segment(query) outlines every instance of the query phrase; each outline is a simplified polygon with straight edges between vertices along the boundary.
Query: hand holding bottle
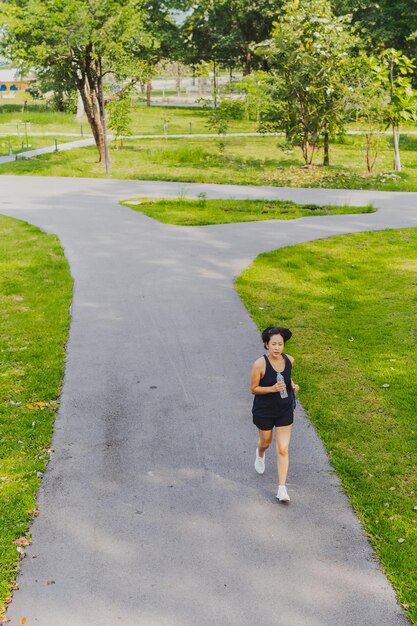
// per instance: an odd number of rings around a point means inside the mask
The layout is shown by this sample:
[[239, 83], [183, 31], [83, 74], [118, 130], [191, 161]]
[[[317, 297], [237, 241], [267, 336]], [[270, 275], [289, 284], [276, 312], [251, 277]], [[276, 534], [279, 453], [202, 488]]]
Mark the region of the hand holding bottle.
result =
[[288, 397], [288, 394], [284, 378], [281, 373], [277, 372], [277, 382], [275, 386], [280, 395], [283, 399]]

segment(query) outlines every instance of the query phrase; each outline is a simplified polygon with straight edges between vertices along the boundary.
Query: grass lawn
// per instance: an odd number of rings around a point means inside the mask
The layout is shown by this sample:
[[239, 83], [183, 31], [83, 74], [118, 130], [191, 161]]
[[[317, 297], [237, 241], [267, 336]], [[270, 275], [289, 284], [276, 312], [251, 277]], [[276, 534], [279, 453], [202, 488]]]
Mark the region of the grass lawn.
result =
[[278, 219], [288, 220], [310, 215], [320, 215], [362, 213], [374, 212], [374, 208], [370, 206], [366, 207], [299, 205], [291, 201], [241, 200], [207, 200], [202, 196], [199, 200], [185, 199], [161, 199], [153, 200], [147, 198], [123, 201], [124, 205], [141, 212], [164, 223], [189, 226]]
[[20, 221], [0, 216], [1, 247], [0, 256], [0, 299], [2, 311], [0, 322], [0, 572], [0, 616], [9, 597], [16, 574], [19, 557], [17, 540], [23, 537], [30, 541], [28, 530], [32, 518], [36, 513], [36, 493], [50, 454], [49, 450], [54, 419], [58, 404], [64, 364], [64, 352], [69, 323], [69, 308], [72, 292], [72, 282], [66, 260], [56, 237], [42, 233], [39, 229]]
[[[190, 107], [148, 107], [141, 105], [133, 105], [130, 117], [132, 134], [173, 134], [206, 133], [211, 132], [206, 123], [208, 112], [200, 108]], [[86, 136], [92, 133], [86, 119], [81, 122], [77, 121], [74, 114], [56, 112], [49, 110], [43, 105], [35, 103], [29, 103], [27, 111], [22, 111], [22, 106], [14, 106], [0, 107], [0, 132], [16, 132], [18, 123], [21, 133], [24, 129], [25, 121], [29, 132], [51, 132], [55, 133], [66, 132], [81, 133], [81, 125]], [[244, 120], [230, 121], [229, 132], [257, 132], [257, 123]]]
[[[0, 136], [0, 156], [8, 155], [11, 147], [13, 154], [19, 153], [25, 151], [33, 150], [47, 146], [51, 146], [54, 145], [54, 137], [50, 137], [28, 136], [27, 141], [25, 136]], [[72, 140], [76, 140], [76, 138], [66, 137], [61, 137], [57, 135], [56, 140], [57, 138], [58, 143], [64, 143]]]
[[[417, 136], [403, 136], [401, 141], [403, 170], [400, 175], [391, 173], [392, 161], [391, 138], [386, 138], [376, 175], [370, 176], [364, 173], [363, 140], [362, 136], [346, 136], [344, 140], [331, 146], [331, 166], [327, 168], [317, 165], [322, 156], [319, 152], [317, 164], [309, 170], [303, 168], [299, 148], [288, 154], [282, 150], [280, 137], [243, 137], [226, 139], [225, 154], [221, 154], [218, 138], [164, 139], [133, 139], [125, 141], [125, 149], [111, 149], [111, 176], [115, 178], [246, 184], [305, 187], [322, 187], [383, 190], [392, 191], [417, 191]], [[105, 177], [104, 167], [97, 163], [97, 152], [94, 146], [38, 157], [29, 161], [5, 164], [0, 167], [0, 173], [62, 176]]]
[[370, 539], [410, 618], [417, 624], [417, 425], [417, 370], [416, 363], [417, 335], [415, 314], [417, 303], [417, 228], [341, 236], [278, 250], [260, 256], [236, 281], [236, 287], [244, 303], [260, 329], [274, 323], [290, 327], [295, 335], [287, 347], [296, 360], [295, 379], [301, 386], [300, 399], [324, 442], [344, 487], [364, 526]]

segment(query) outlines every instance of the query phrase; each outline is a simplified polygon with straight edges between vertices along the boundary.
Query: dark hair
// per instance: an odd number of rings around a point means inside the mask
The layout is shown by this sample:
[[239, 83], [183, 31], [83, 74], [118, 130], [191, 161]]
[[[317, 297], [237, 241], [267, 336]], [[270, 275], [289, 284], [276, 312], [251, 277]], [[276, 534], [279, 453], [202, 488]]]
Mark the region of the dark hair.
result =
[[262, 333], [262, 340], [266, 349], [268, 344], [272, 336], [278, 334], [282, 336], [284, 343], [291, 338], [292, 332], [288, 328], [276, 326], [268, 326]]

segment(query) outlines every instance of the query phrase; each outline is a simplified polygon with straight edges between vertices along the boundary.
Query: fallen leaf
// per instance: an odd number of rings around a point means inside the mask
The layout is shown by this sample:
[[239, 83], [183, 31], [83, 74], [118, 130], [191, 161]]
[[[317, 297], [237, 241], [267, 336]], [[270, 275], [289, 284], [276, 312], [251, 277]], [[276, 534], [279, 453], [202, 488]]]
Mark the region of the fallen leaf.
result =
[[348, 339], [349, 342], [353, 342], [354, 340], [354, 338], [352, 337]]
[[27, 408], [31, 410], [33, 410], [36, 408], [32, 405], [27, 405]]
[[24, 297], [22, 296], [15, 296], [15, 300], [18, 301], [23, 301], [24, 299]]
[[46, 580], [46, 585], [51, 585], [55, 584], [55, 581], [53, 580], [48, 580], [47, 582]]
[[26, 623], [26, 617], [22, 617], [20, 621], [21, 626], [22, 625]]
[[414, 506], [413, 509], [415, 511], [417, 511], [417, 506]]
[[409, 605], [407, 604], [402, 604], [402, 606], [406, 611], [409, 610]]
[[403, 542], [404, 544], [405, 539], [403, 538], [399, 538], [398, 541], [398, 543], [402, 544]]
[[40, 407], [42, 407], [46, 406], [45, 402], [39, 401], [41, 402], [35, 402], [35, 406], [36, 405]]
[[334, 310], [336, 308], [333, 306], [329, 306], [330, 311], [331, 310]]
[[18, 539], [13, 542], [17, 545], [23, 546], [27, 546], [31, 544], [31, 542], [25, 537], [21, 537]]
[[389, 388], [390, 386], [391, 385], [386, 383], [381, 386], [384, 388]]

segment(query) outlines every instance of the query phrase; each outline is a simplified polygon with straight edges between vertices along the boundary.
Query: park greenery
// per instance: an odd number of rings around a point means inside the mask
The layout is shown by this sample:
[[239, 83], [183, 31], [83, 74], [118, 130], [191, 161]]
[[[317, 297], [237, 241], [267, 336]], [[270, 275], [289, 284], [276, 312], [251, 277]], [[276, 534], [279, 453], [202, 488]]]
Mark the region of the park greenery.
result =
[[[80, 95], [86, 116], [97, 145], [100, 161], [107, 161], [105, 136], [104, 87], [105, 76], [118, 83], [115, 92], [108, 99], [123, 98], [127, 90], [140, 81], [146, 81], [152, 74], [152, 68], [158, 56], [157, 50], [161, 47], [163, 37], [155, 38], [155, 14], [162, 15], [169, 24], [165, 4], [158, 1], [147, 7], [137, 0], [31, 0], [11, 0], [1, 6], [5, 29], [2, 43], [6, 56], [25, 68], [35, 68], [41, 80], [55, 87], [55, 91], [69, 93], [76, 91]], [[156, 22], [163, 29], [164, 19], [160, 18]]]
[[[417, 138], [413, 133], [417, 121], [416, 68], [413, 57], [417, 35], [417, 19], [406, 0], [287, 0], [238, 0], [9, 0], [0, 3], [1, 51], [23, 71], [34, 72], [40, 92], [53, 95], [46, 101], [0, 105], [1, 154], [47, 145], [49, 132], [60, 141], [62, 133], [92, 134], [95, 146], [0, 165], [0, 173], [103, 177], [109, 174], [118, 178], [274, 185], [417, 191]], [[332, 238], [263, 255], [237, 281], [238, 292], [260, 328], [277, 319], [298, 329], [292, 344], [303, 403], [327, 447], [332, 462], [410, 618], [417, 624], [416, 536], [415, 417], [416, 378], [413, 374], [415, 342], [412, 332], [415, 298], [415, 229]], [[69, 272], [57, 240], [13, 219], [1, 218], [2, 252], [0, 263], [2, 312], [2, 362], [0, 426], [4, 424], [0, 468], [0, 606], [9, 596], [18, 558], [15, 542], [25, 536], [30, 518], [36, 514], [36, 490], [50, 454], [50, 438], [61, 384], [71, 288]], [[127, 206], [167, 223], [193, 225], [354, 212], [350, 209], [306, 206], [267, 201], [211, 201], [202, 196], [196, 199], [126, 201]], [[212, 82], [210, 97], [200, 109], [152, 108], [138, 105], [139, 85], [150, 103], [151, 81], [168, 63], [174, 68], [179, 82], [184, 75]], [[77, 121], [74, 114], [79, 99], [84, 108], [84, 121]], [[232, 137], [226, 133], [255, 133], [265, 133], [255, 137]], [[105, 132], [114, 134], [109, 158]], [[345, 371], [349, 384], [340, 386], [340, 373]], [[158, 138], [137, 138], [133, 135], [164, 135]], [[170, 138], [175, 132], [189, 135], [181, 139]], [[227, 73], [231, 77], [227, 85], [219, 84]], [[211, 138], [192, 136], [211, 131]], [[308, 355], [300, 348], [309, 344]]]
[[26, 223], [0, 215], [1, 240], [0, 272], [1, 331], [0, 336], [1, 359], [0, 370], [0, 616], [10, 595], [20, 555], [30, 537], [27, 533], [28, 524], [36, 514], [36, 493], [50, 456], [51, 435], [63, 376], [65, 347], [69, 324], [69, 309], [72, 293], [72, 281], [62, 249], [56, 237], [43, 233], [37, 228]]
[[[345, 135], [332, 145], [332, 164], [327, 168], [318, 163], [308, 168], [304, 167], [301, 151], [286, 149], [284, 137], [236, 137], [226, 136], [174, 138], [169, 136], [156, 139], [128, 138], [123, 141], [123, 149], [112, 151], [111, 175], [116, 178], [194, 182], [247, 184], [301, 187], [325, 187], [359, 189], [375, 189], [387, 191], [417, 191], [417, 138], [413, 133], [401, 137], [403, 171], [398, 173], [392, 172], [392, 136], [382, 135], [378, 158], [378, 167], [370, 176], [366, 171], [364, 156], [364, 135]], [[105, 169], [97, 162], [95, 147], [87, 147], [25, 159], [0, 165], [0, 173], [7, 174], [94, 177], [106, 177]], [[170, 130], [188, 128], [184, 111], [177, 119], [174, 112], [170, 110]], [[159, 108], [157, 117], [150, 127], [164, 127]], [[200, 124], [199, 117], [192, 117], [194, 126]], [[317, 159], [322, 158], [318, 150]], [[224, 143], [223, 147], [219, 145], [220, 140]]]
[[[73, 102], [72, 94], [79, 95], [99, 153], [99, 161], [110, 167], [106, 137], [106, 121], [121, 142], [132, 133], [128, 117], [129, 103], [137, 93], [137, 85], [145, 85], [149, 104], [152, 78], [168, 62], [177, 68], [178, 82], [187, 71], [197, 78], [212, 76], [209, 120], [211, 129], [221, 134], [226, 132], [231, 120], [245, 115], [254, 116], [259, 130], [273, 129], [285, 134], [288, 149], [300, 148], [305, 166], [310, 167], [318, 150], [322, 148], [323, 167], [330, 166], [332, 141], [346, 130], [347, 124], [356, 121], [367, 124], [366, 168], [371, 175], [379, 156], [381, 130], [391, 128], [393, 140], [393, 170], [401, 171], [400, 132], [404, 123], [417, 122], [417, 99], [413, 84], [416, 79], [414, 63], [410, 53], [417, 30], [414, 18], [407, 20], [403, 1], [394, 10], [387, 1], [381, 5], [380, 13], [397, 16], [395, 38], [380, 18], [375, 32], [375, 8], [361, 1], [331, 0], [253, 0], [249, 8], [244, 0], [158, 0], [154, 2], [138, 0], [9, 0], [0, 5], [2, 28], [1, 48], [4, 54], [22, 68], [35, 72], [40, 83], [59, 96], [57, 100]], [[219, 75], [222, 71], [244, 76], [229, 87], [229, 95], [220, 89]]]
[[398, 595], [412, 622], [417, 624], [417, 575], [415, 564], [417, 545], [416, 405], [417, 381], [415, 364], [416, 336], [412, 330], [415, 325], [417, 228], [342, 236], [285, 248], [261, 255], [237, 280], [236, 287], [245, 305], [261, 330], [275, 320], [296, 330], [288, 350], [295, 358], [295, 378], [300, 385], [300, 399], [327, 448], [332, 463]]
[[264, 200], [208, 200], [203, 192], [197, 199], [158, 199], [140, 198], [123, 201], [124, 205], [141, 212], [164, 223], [189, 226], [218, 224], [276, 219], [286, 220], [309, 216], [362, 213], [374, 212], [373, 206], [355, 207], [343, 205], [332, 206], [309, 204], [300, 205], [292, 201]]

